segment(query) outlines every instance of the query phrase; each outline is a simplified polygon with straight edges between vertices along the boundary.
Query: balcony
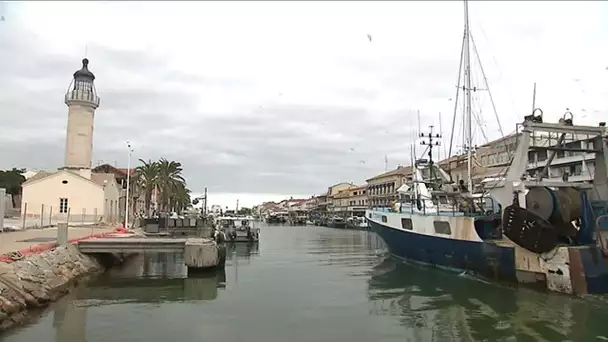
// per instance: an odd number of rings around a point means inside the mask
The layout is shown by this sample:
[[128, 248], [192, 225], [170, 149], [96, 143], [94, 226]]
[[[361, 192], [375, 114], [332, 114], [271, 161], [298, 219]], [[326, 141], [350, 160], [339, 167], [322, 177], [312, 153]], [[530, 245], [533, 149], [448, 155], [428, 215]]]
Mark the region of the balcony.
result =
[[65, 94], [65, 103], [67, 104], [72, 101], [79, 101], [91, 103], [97, 108], [100, 103], [100, 99], [94, 92], [77, 90], [69, 91]]

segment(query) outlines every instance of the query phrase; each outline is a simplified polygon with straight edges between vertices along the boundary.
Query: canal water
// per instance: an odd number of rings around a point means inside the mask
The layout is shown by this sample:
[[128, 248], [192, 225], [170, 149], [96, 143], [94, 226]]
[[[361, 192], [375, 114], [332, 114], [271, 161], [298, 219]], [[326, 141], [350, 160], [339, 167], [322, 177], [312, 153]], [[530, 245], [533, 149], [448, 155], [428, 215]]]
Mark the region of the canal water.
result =
[[608, 301], [601, 297], [582, 299], [499, 286], [466, 277], [399, 263], [385, 257], [383, 243], [372, 233], [318, 227], [263, 226], [259, 248], [241, 245], [229, 252], [225, 271], [202, 278], [187, 278], [180, 254], [148, 254], [139, 256], [119, 269], [115, 269], [94, 282], [78, 288], [27, 325], [8, 332], [0, 340], [8, 342], [53, 341], [60, 342], [134, 341], [159, 342], [175, 341], [270, 342], [469, 341], [608, 341]]

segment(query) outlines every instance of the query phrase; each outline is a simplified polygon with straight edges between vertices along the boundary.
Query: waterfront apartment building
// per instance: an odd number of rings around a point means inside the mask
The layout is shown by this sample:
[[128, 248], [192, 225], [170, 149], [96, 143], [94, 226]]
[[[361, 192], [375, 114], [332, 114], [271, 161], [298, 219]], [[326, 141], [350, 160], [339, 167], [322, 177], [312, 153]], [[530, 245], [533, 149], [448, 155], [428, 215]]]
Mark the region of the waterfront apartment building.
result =
[[328, 204], [328, 198], [327, 194], [323, 194], [316, 196], [316, 211], [319, 212], [327, 212]]
[[[594, 149], [592, 137], [568, 133], [563, 145], [565, 147], [579, 150], [577, 151], [557, 151], [550, 167], [548, 177], [556, 179], [566, 179], [571, 182], [587, 182], [593, 179], [595, 155], [592, 151]], [[514, 134], [503, 138], [495, 140], [476, 149], [472, 160], [473, 182], [478, 185], [484, 178], [505, 176], [511, 161], [511, 158], [515, 152], [520, 134]], [[455, 156], [440, 162], [441, 167], [445, 170], [450, 172], [454, 181], [462, 179], [466, 180], [467, 164], [466, 156]], [[531, 149], [528, 153], [528, 176], [535, 176], [544, 168], [551, 153], [549, 150]], [[545, 147], [556, 146], [559, 138], [556, 134], [551, 135], [543, 134], [531, 138], [530, 146]]]
[[353, 215], [358, 216], [363, 216], [368, 203], [367, 196], [367, 188], [366, 184], [361, 186], [354, 186], [348, 189], [342, 190], [332, 197], [332, 212], [336, 213], [340, 213], [340, 215], [349, 216]]
[[367, 180], [367, 187], [366, 192], [367, 196], [368, 206], [377, 207], [390, 207], [399, 197], [396, 190], [400, 188], [399, 187], [407, 182], [412, 180], [412, 166], [399, 166], [395, 169], [378, 175]]
[[341, 196], [343, 196], [338, 194], [343, 190], [347, 190], [357, 187], [352, 183], [341, 182], [341, 183], [336, 184], [329, 187], [326, 194], [327, 202], [327, 211], [332, 212], [337, 211], [333, 209], [337, 206], [339, 208], [341, 201]]

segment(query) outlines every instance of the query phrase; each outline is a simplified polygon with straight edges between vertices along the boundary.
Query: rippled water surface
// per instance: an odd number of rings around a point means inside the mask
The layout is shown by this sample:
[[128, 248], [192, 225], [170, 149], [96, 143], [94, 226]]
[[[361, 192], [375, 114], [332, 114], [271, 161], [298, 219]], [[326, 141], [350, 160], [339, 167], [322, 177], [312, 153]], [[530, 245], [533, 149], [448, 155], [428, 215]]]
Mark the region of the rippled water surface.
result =
[[120, 269], [115, 269], [93, 283], [83, 286], [53, 306], [30, 324], [6, 333], [0, 340], [8, 342], [52, 341], [62, 342], [129, 341], [161, 342], [174, 341], [320, 342], [425, 341], [608, 341], [608, 301], [601, 297], [580, 299], [525, 290], [516, 290], [460, 276], [398, 263], [384, 257], [382, 243], [373, 234], [319, 227], [262, 227], [262, 240], [258, 249], [241, 245], [230, 251], [225, 271], [202, 278], [187, 278], [180, 254], [150, 254], [138, 256]]

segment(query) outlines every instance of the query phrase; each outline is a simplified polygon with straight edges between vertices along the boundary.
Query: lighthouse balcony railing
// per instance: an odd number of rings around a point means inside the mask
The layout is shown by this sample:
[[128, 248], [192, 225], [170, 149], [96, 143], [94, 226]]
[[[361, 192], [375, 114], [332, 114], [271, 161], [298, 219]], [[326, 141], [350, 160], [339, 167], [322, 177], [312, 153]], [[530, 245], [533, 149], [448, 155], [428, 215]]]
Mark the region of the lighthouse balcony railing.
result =
[[93, 92], [84, 92], [75, 90], [73, 91], [68, 91], [65, 95], [65, 100], [66, 102], [71, 101], [81, 101], [90, 102], [96, 105], [97, 106], [99, 106], [100, 102], [100, 98]]

